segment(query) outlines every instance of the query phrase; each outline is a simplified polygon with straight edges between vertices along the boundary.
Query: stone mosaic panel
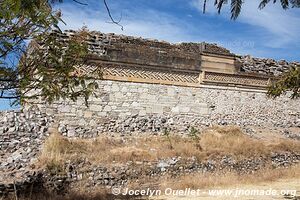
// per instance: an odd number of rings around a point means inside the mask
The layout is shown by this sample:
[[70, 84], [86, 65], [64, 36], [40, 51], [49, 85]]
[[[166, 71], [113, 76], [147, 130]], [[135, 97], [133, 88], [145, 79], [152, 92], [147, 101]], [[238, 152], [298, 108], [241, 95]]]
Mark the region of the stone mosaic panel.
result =
[[202, 79], [203, 82], [206, 83], [214, 83], [233, 84], [240, 85], [249, 86], [266, 87], [270, 81], [268, 77], [251, 76], [247, 75], [237, 74], [227, 74], [211, 72], [203, 72]]

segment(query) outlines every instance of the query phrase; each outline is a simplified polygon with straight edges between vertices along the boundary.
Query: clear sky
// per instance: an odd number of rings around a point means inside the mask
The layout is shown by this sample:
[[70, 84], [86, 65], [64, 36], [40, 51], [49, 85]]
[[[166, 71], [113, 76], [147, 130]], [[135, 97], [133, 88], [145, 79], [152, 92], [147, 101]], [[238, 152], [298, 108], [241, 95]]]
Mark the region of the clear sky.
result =
[[[300, 60], [300, 9], [293, 9], [283, 10], [279, 3], [275, 4], [270, 3], [267, 7], [262, 10], [258, 10], [259, 0], [246, 0], [242, 8], [241, 14], [236, 21], [230, 20], [229, 5], [225, 6], [220, 16], [218, 15], [213, 5], [214, 1], [208, 1], [207, 14], [202, 13], [203, 0], [107, 0], [113, 16], [117, 20], [122, 16], [121, 24], [125, 27], [123, 31], [118, 26], [111, 24], [103, 4], [103, 0], [79, 0], [89, 5], [86, 6], [77, 4], [70, 0], [65, 0], [64, 3], [55, 5], [55, 9], [61, 9], [63, 15], [62, 18], [67, 25], [61, 24], [61, 29], [78, 29], [85, 25], [90, 30], [95, 30], [107, 33], [112, 32], [120, 34], [138, 36], [157, 39], [175, 43], [178, 42], [200, 42], [204, 41], [218, 44], [229, 49], [234, 53], [242, 55], [249, 54], [257, 57], [261, 57], [278, 59], [285, 59], [289, 61]], [[10, 108], [8, 102], [0, 101], [0, 110], [6, 109]]]

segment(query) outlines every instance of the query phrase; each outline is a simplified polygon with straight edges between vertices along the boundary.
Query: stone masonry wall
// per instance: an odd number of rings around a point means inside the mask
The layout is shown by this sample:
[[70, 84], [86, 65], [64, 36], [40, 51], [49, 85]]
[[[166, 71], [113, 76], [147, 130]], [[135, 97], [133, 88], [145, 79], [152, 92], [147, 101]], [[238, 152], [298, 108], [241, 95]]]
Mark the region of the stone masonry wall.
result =
[[[36, 164], [45, 140], [52, 132], [51, 128], [54, 122], [52, 116], [41, 111], [37, 107], [33, 106], [29, 109], [24, 109], [0, 112], [0, 197], [5, 200], [9, 194], [28, 195], [39, 193], [46, 190], [52, 193], [62, 194], [69, 191], [70, 188], [81, 186], [92, 189], [96, 186], [115, 187], [120, 187], [125, 186], [130, 182], [139, 180], [143, 177], [149, 179], [164, 176], [169, 176], [176, 177], [184, 174], [212, 172], [220, 170], [228, 170], [240, 173], [252, 173], [269, 165], [275, 168], [282, 167], [287, 167], [299, 163], [300, 159], [300, 152], [274, 152], [268, 156], [256, 156], [238, 160], [230, 155], [222, 156], [217, 158], [206, 160], [199, 160], [194, 157], [183, 158], [178, 156], [150, 161], [128, 161], [117, 165], [93, 164], [86, 159], [66, 160], [62, 168], [60, 173], [54, 173], [50, 170], [40, 168]], [[132, 115], [130, 119], [146, 119], [142, 117], [134, 117]], [[159, 118], [161, 122], [165, 118]]]
[[[53, 118], [45, 113], [41, 112], [37, 107], [32, 106], [31, 108], [26, 110], [24, 109], [18, 110], [4, 111], [0, 112], [0, 183], [15, 180], [24, 179], [30, 175], [30, 165], [34, 163], [39, 155], [41, 147], [45, 140], [49, 135], [48, 127], [49, 129], [53, 121]], [[0, 187], [0, 197], [1, 195], [1, 185]]]
[[277, 76], [282, 74], [282, 73], [287, 71], [292, 67], [300, 67], [300, 63], [295, 61], [293, 62], [288, 62], [284, 60], [281, 60], [277, 61], [273, 59], [265, 58], [253, 58], [252, 56], [248, 55], [247, 56], [243, 56], [240, 58], [238, 58], [238, 60], [241, 64], [241, 71], [243, 72], [268, 75], [273, 75]]
[[212, 86], [192, 87], [184, 87], [153, 84], [138, 83], [111, 81], [99, 81], [99, 87], [97, 97], [91, 97], [89, 101], [89, 107], [86, 107], [83, 101], [79, 100], [77, 102], [67, 101], [56, 103], [51, 106], [39, 105], [49, 114], [54, 115], [59, 123], [59, 130], [70, 137], [76, 136], [85, 137], [92, 137], [104, 133], [120, 133], [163, 132], [165, 128], [181, 132], [185, 132], [191, 127], [208, 126], [216, 124], [224, 125], [229, 124], [235, 124], [243, 127], [252, 125], [266, 127], [293, 127], [300, 126], [300, 111], [299, 100], [291, 100], [286, 96], [275, 99], [267, 98], [266, 93], [262, 90], [253, 90], [229, 87]]

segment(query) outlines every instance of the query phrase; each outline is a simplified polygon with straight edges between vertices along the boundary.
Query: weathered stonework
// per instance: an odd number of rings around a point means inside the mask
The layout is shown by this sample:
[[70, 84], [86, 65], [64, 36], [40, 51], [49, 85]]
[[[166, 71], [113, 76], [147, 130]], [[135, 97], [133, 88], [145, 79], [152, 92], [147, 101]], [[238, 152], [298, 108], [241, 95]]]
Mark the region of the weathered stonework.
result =
[[271, 77], [266, 76], [262, 76], [254, 75], [256, 76], [245, 74], [226, 74], [214, 72], [211, 72], [203, 71], [200, 76], [200, 82], [203, 84], [223, 85], [228, 86], [232, 85], [238, 87], [243, 87], [261, 89], [266, 89], [266, 88], [270, 82]]
[[[242, 173], [251, 173], [271, 163], [273, 167], [285, 167], [299, 163], [300, 157], [299, 152], [282, 152], [266, 157], [253, 157], [238, 161], [226, 155], [218, 160], [198, 161], [193, 157], [183, 160], [179, 157], [135, 163], [131, 161], [115, 167], [108, 167], [101, 164], [94, 166], [86, 160], [79, 160], [74, 163], [67, 161], [62, 174], [54, 175], [47, 171], [36, 171], [34, 165], [44, 142], [51, 132], [49, 128], [58, 126], [58, 131], [70, 138], [77, 137], [92, 138], [102, 134], [119, 135], [163, 134], [167, 130], [174, 134], [187, 134], [192, 127], [199, 129], [214, 125], [239, 125], [250, 137], [256, 131], [250, 127], [274, 129], [286, 137], [296, 140], [300, 138], [298, 129], [292, 129], [300, 126], [300, 111], [299, 100], [291, 100], [288, 95], [273, 99], [266, 97], [266, 88], [270, 81], [291, 67], [298, 67], [299, 63], [288, 63], [284, 61], [246, 57], [239, 57], [231, 53], [226, 49], [213, 44], [201, 43], [188, 43], [174, 44], [120, 35], [92, 32], [87, 39], [90, 52], [88, 65], [77, 67], [75, 74], [79, 76], [92, 76], [95, 70], [101, 69], [103, 74], [103, 80], [97, 80], [99, 87], [95, 95], [88, 100], [88, 108], [83, 99], [79, 99], [75, 102], [61, 100], [49, 105], [41, 101], [30, 102], [19, 111], [0, 112], [0, 196], [7, 193], [19, 191], [32, 192], [32, 185], [50, 184], [50, 188], [59, 191], [65, 191], [65, 186], [85, 179], [88, 187], [101, 186], [119, 186], [124, 185], [131, 180], [136, 180], [143, 176], [152, 178], [167, 175], [175, 176], [195, 172], [212, 172], [216, 170], [232, 170]], [[67, 32], [57, 35], [61, 41], [67, 40], [74, 32]]]
[[267, 75], [273, 75], [277, 76], [288, 70], [289, 68], [294, 67], [299, 67], [300, 63], [298, 62], [288, 62], [284, 60], [281, 60], [277, 61], [273, 59], [261, 58], [252, 58], [254, 57], [247, 55], [249, 56], [243, 56], [237, 59], [241, 64], [241, 71], [243, 72]]
[[0, 182], [10, 181], [14, 180], [23, 179], [30, 174], [30, 165], [34, 163], [39, 155], [42, 145], [49, 134], [48, 130], [51, 125], [53, 121], [52, 117], [45, 113], [40, 111], [37, 107], [33, 107], [28, 110], [12, 111], [8, 111], [0, 112]]
[[[28, 194], [46, 189], [51, 191], [60, 193], [65, 192], [73, 186], [79, 183], [85, 187], [93, 189], [94, 186], [119, 187], [126, 186], [127, 182], [139, 180], [141, 177], [153, 178], [157, 178], [165, 175], [175, 177], [186, 174], [195, 173], [202, 173], [220, 171], [232, 171], [240, 173], [252, 173], [267, 166], [271, 166], [275, 168], [288, 167], [299, 163], [300, 159], [300, 152], [275, 152], [267, 156], [258, 156], [246, 158], [241, 160], [229, 155], [226, 155], [206, 160], [200, 160], [194, 157], [184, 157], [178, 156], [149, 161], [130, 161], [114, 165], [107, 165], [103, 163], [96, 164], [92, 164], [86, 159], [66, 160], [60, 173], [53, 174], [51, 170], [39, 169], [35, 165], [43, 144], [51, 131], [48, 129], [53, 125], [53, 120], [51, 114], [47, 114], [34, 107], [28, 110], [0, 112], [0, 127], [0, 196], [5, 198], [8, 193]], [[163, 123], [164, 118], [160, 118], [160, 123]], [[92, 135], [86, 132], [87, 137]], [[125, 140], [130, 138], [124, 137]], [[76, 131], [72, 134], [77, 134]]]
[[112, 81], [107, 81], [103, 80], [98, 82], [100, 87], [97, 93], [97, 97], [92, 97], [89, 101], [89, 107], [86, 107], [82, 99], [76, 102], [68, 101], [62, 101], [47, 106], [40, 104], [39, 106], [46, 110], [47, 113], [52, 114], [58, 119], [62, 132], [69, 136], [86, 136], [90, 133], [90, 137], [103, 133], [112, 132], [126, 133], [131, 132], [161, 132], [166, 128], [178, 131], [185, 132], [192, 126], [208, 126], [216, 124], [233, 124], [243, 126], [250, 126], [252, 125], [266, 127], [287, 127], [300, 126], [300, 112], [299, 101], [295, 100], [290, 100], [286, 95], [275, 100], [267, 97], [264, 91], [261, 90], [216, 86], [187, 87], [153, 84]]
[[[213, 44], [201, 43], [188, 43], [172, 44], [155, 40], [149, 40], [122, 35], [108, 34], [97, 32], [91, 32], [87, 39], [89, 50], [88, 65], [77, 66], [76, 75], [81, 76], [93, 76], [95, 70], [101, 69], [103, 76], [103, 80], [98, 80], [99, 88], [96, 92], [96, 97], [89, 98], [89, 108], [80, 98], [77, 102], [67, 101], [58, 101], [51, 105], [47, 105], [42, 102], [35, 102], [41, 108], [55, 117], [56, 121], [59, 122], [60, 131], [69, 136], [92, 137], [104, 133], [160, 132], [167, 129], [183, 132], [193, 126], [197, 127], [218, 124], [234, 124], [242, 126], [273, 126], [288, 127], [299, 126], [300, 114], [299, 100], [292, 100], [285, 96], [275, 99], [267, 98], [266, 91], [267, 85], [277, 77], [273, 75], [279, 75], [290, 67], [300, 66], [297, 62], [289, 63], [282, 61], [277, 62], [270, 59], [258, 59], [247, 56], [243, 57], [236, 56], [226, 49]], [[75, 33], [70, 30], [62, 34], [56, 32], [57, 36], [62, 41], [68, 40]]]

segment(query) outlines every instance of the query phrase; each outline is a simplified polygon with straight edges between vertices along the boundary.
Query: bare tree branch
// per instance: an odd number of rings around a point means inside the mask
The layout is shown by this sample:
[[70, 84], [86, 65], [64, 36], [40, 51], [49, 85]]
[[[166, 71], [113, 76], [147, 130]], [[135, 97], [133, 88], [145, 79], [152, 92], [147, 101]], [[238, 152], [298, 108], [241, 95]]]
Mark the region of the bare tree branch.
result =
[[206, 11], [206, 6], [207, 0], [204, 0], [203, 7], [203, 13], [207, 12]]
[[77, 0], [72, 0], [75, 2], [82, 5], [89, 5], [87, 3], [83, 3]]
[[20, 95], [10, 96], [2, 96], [5, 95], [1, 93], [0, 98], [1, 99], [13, 99], [20, 98]]
[[124, 28], [123, 27], [120, 23], [122, 16], [119, 21], [115, 21], [115, 20], [112, 15], [108, 5], [106, 1], [107, 0], [103, 0], [105, 7], [112, 22], [113, 23], [121, 27], [122, 32]]

